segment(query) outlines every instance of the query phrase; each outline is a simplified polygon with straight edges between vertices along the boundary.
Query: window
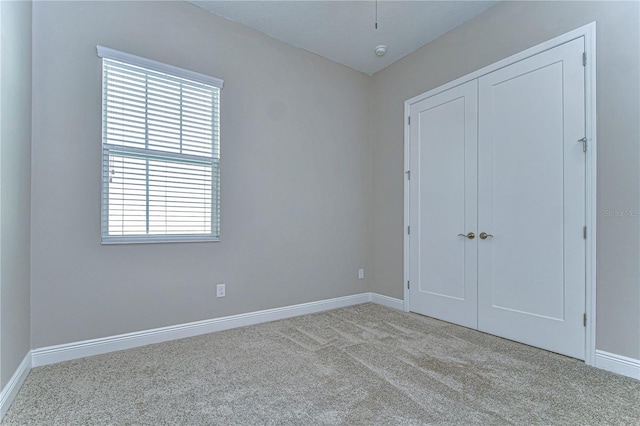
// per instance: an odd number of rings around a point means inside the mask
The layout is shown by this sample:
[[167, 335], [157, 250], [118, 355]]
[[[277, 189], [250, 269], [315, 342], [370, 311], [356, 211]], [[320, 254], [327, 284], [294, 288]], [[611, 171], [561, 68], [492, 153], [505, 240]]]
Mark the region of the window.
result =
[[222, 80], [98, 46], [98, 56], [103, 58], [102, 126], [102, 243], [193, 241], [215, 241], [219, 239], [220, 196], [219, 99]]

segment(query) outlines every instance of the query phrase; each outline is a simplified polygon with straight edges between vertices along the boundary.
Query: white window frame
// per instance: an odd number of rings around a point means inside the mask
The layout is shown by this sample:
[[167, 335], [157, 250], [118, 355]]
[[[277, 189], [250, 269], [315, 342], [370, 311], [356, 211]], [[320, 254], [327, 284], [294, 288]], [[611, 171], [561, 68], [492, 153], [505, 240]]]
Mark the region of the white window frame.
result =
[[[220, 210], [219, 203], [220, 181], [219, 177], [220, 169], [219, 154], [216, 160], [213, 155], [209, 158], [212, 165], [212, 175], [217, 175], [217, 179], [212, 179], [211, 234], [175, 235], [170, 234], [118, 235], [109, 235], [108, 226], [108, 204], [108, 185], [105, 180], [104, 159], [105, 151], [117, 150], [121, 147], [111, 145], [107, 143], [104, 129], [105, 121], [103, 117], [102, 122], [103, 127], [101, 156], [102, 160], [101, 189], [101, 244], [153, 243], [220, 241]], [[222, 89], [223, 85], [223, 80], [199, 73], [119, 51], [98, 45], [97, 50], [98, 57], [121, 62], [168, 75], [201, 83]], [[185, 154], [174, 154], [161, 151], [128, 147], [127, 152], [137, 152], [151, 157], [156, 156], [160, 157], [186, 159], [190, 157], [197, 161], [202, 161], [202, 157]], [[220, 143], [218, 134], [218, 140], [214, 141], [218, 148], [218, 153]], [[104, 106], [104, 87], [101, 94]], [[217, 110], [220, 116], [220, 106], [218, 101]]]

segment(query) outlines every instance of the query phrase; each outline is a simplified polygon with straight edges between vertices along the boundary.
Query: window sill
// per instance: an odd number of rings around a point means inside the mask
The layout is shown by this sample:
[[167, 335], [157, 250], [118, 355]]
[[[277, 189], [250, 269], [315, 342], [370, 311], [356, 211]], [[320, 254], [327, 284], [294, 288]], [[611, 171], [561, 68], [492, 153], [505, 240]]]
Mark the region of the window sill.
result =
[[175, 236], [144, 236], [122, 237], [115, 237], [103, 236], [101, 242], [102, 245], [131, 244], [167, 243], [179, 243], [202, 242], [220, 242], [220, 237], [196, 235], [192, 236], [182, 235], [177, 235]]

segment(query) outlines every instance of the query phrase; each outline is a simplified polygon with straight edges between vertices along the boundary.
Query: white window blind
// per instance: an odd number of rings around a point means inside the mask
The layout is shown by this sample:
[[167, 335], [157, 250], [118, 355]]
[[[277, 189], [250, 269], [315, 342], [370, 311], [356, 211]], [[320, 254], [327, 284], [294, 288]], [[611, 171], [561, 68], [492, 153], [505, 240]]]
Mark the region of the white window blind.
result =
[[163, 64], [104, 48], [98, 47], [99, 55], [103, 57], [102, 224], [102, 243], [189, 241], [219, 240], [219, 176], [219, 102], [220, 80], [168, 66], [163, 73]]

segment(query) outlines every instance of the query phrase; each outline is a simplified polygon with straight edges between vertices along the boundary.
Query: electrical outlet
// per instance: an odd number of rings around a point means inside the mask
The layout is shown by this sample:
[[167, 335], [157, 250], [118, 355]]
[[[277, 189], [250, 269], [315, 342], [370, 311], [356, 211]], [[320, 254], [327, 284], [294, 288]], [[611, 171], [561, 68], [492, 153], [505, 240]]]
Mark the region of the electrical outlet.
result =
[[216, 291], [216, 295], [218, 298], [225, 297], [225, 289], [226, 285], [224, 284], [217, 284]]
[[364, 277], [364, 269], [359, 269], [358, 272], [358, 279], [363, 279]]

